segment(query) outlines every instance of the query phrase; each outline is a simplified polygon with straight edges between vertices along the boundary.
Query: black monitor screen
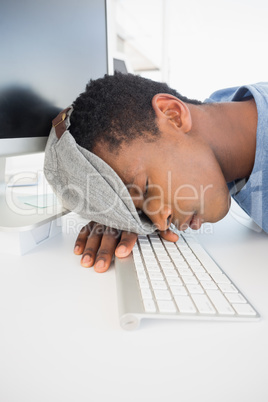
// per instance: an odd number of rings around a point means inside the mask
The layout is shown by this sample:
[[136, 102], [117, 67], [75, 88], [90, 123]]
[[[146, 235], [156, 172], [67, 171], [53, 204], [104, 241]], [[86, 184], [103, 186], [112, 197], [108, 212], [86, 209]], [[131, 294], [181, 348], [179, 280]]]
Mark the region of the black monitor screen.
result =
[[70, 105], [79, 94], [84, 90], [87, 83], [91, 78], [97, 78], [103, 76], [107, 71], [106, 6], [105, 0], [50, 0], [41, 1], [31, 0], [1, 0], [0, 6], [0, 138], [38, 137], [48, 135], [52, 119], [57, 115], [58, 111]]

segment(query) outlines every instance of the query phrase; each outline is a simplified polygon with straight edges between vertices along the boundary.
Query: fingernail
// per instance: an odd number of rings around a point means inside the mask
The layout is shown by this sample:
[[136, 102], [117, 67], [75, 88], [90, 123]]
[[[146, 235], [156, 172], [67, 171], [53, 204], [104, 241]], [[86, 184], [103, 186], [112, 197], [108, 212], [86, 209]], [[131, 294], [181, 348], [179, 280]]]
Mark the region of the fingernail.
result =
[[127, 247], [125, 245], [121, 245], [117, 248], [117, 252], [120, 254], [125, 254], [127, 251]]
[[89, 265], [91, 263], [92, 259], [89, 255], [85, 255], [83, 259], [82, 260], [82, 264], [85, 265]]
[[80, 246], [76, 245], [78, 246], [75, 246], [74, 251], [74, 253], [79, 253], [80, 249]]
[[95, 268], [99, 270], [100, 268], [100, 270], [104, 268], [105, 265], [103, 260], [98, 260], [95, 265]]

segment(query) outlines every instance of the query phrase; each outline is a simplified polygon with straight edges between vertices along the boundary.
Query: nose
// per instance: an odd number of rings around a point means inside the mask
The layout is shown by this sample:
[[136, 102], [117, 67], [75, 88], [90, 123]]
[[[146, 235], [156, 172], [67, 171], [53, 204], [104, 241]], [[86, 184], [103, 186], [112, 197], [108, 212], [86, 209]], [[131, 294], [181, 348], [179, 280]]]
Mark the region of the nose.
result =
[[151, 211], [147, 211], [146, 213], [147, 215], [157, 228], [158, 230], [163, 231], [167, 230], [170, 226], [172, 222], [172, 213], [171, 208], [167, 206], [163, 206], [159, 211], [155, 212]]

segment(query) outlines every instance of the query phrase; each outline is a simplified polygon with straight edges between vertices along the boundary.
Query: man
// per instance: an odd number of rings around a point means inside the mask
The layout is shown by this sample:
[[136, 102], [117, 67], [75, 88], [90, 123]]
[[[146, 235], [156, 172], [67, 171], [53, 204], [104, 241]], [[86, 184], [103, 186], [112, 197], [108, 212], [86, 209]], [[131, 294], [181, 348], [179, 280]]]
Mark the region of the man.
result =
[[[127, 256], [131, 251], [139, 233], [144, 233], [143, 215], [136, 216], [131, 231], [127, 230], [124, 222], [113, 214], [125, 214], [125, 204], [131, 212], [131, 204], [117, 189], [125, 186], [128, 190], [135, 208], [145, 214], [153, 224], [148, 232], [157, 229], [166, 240], [175, 241], [179, 238], [170, 228], [176, 226], [180, 231], [189, 227], [198, 230], [203, 222], [215, 222], [223, 218], [229, 210], [231, 192], [242, 207], [264, 230], [268, 232], [268, 214], [265, 207], [267, 200], [267, 157], [265, 153], [268, 146], [268, 84], [259, 84], [219, 91], [203, 103], [185, 98], [165, 84], [159, 83], [133, 75], [116, 74], [88, 83], [85, 92], [76, 99], [69, 119], [71, 139], [94, 170], [94, 176], [97, 169], [100, 181], [111, 167], [109, 174], [116, 175], [117, 187], [106, 179], [104, 191], [95, 199], [93, 194], [101, 185], [95, 184], [89, 195], [89, 209], [93, 210], [107, 195], [111, 186], [124, 206], [111, 206], [110, 215], [104, 215], [100, 209], [96, 220], [99, 224], [91, 222], [81, 230], [76, 242], [74, 252], [82, 255], [81, 264], [86, 267], [93, 266], [98, 273], [108, 269], [114, 253], [119, 257]], [[55, 178], [61, 161], [66, 158], [60, 158], [61, 148], [68, 150], [70, 156], [74, 152], [61, 136], [67, 136], [64, 126], [61, 133], [53, 137], [47, 148], [45, 169], [48, 179], [56, 190]], [[62, 171], [58, 194], [69, 209], [76, 209], [67, 204], [74, 195], [63, 196], [64, 191], [62, 185], [66, 175], [76, 177], [71, 183], [81, 182], [80, 173], [70, 172], [68, 165]], [[59, 153], [52, 168], [49, 159], [55, 147]], [[84, 203], [80, 212], [86, 217], [85, 208]], [[62, 124], [65, 116], [53, 125]], [[76, 164], [83, 163], [78, 154]], [[129, 219], [133, 220], [133, 212]], [[85, 164], [85, 170], [90, 166]]]

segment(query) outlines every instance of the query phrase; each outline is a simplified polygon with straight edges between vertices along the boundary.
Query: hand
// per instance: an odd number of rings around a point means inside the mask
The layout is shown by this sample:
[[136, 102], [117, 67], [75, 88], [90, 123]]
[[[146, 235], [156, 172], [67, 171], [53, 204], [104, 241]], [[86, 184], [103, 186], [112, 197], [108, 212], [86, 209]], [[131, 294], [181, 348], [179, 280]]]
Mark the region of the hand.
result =
[[[105, 272], [109, 268], [114, 254], [119, 258], [127, 257], [131, 252], [137, 239], [138, 235], [134, 233], [123, 231], [122, 232], [112, 228], [93, 222], [91, 222], [82, 228], [78, 236], [75, 244], [74, 253], [78, 255], [82, 254], [81, 263], [82, 267], [90, 267], [94, 266], [95, 272]], [[165, 239], [174, 242], [178, 240], [178, 236], [169, 230], [159, 233]]]
[[94, 265], [95, 272], [104, 272], [109, 268], [114, 254], [115, 254], [119, 257], [125, 257], [129, 255], [137, 239], [137, 234], [129, 232], [122, 232], [112, 228], [94, 222], [90, 222], [82, 228], [78, 236], [75, 244], [74, 253], [78, 255], [82, 254], [81, 263], [82, 267], [91, 267]]

